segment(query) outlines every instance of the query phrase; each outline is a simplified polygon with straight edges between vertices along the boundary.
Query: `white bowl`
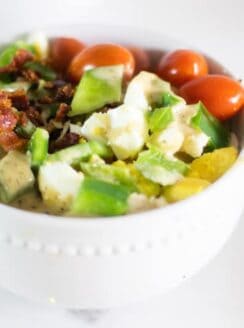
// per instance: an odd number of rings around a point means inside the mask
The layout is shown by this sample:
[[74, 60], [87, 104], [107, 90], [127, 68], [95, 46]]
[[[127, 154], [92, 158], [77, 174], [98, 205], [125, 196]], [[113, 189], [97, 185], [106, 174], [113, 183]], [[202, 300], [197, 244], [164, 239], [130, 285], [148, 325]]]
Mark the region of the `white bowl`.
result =
[[[217, 254], [232, 232], [241, 214], [244, 204], [243, 190], [244, 174], [244, 150], [242, 150], [236, 164], [224, 176], [202, 193], [179, 203], [147, 212], [123, 217], [88, 219], [61, 218], [27, 212], [0, 204], [0, 285], [13, 292], [38, 301], [54, 303], [67, 308], [99, 309], [112, 307], [134, 302], [165, 291], [182, 282], [195, 273]], [[137, 31], [126, 28], [97, 26], [93, 25], [80, 25], [46, 30], [51, 35], [75, 35], [86, 41], [93, 42], [115, 41], [125, 43], [130, 43], [158, 49], [169, 49], [182, 47], [184, 44], [169, 40], [161, 35], [146, 31]], [[244, 116], [243, 111], [237, 120], [236, 129], [239, 137], [243, 136]]]

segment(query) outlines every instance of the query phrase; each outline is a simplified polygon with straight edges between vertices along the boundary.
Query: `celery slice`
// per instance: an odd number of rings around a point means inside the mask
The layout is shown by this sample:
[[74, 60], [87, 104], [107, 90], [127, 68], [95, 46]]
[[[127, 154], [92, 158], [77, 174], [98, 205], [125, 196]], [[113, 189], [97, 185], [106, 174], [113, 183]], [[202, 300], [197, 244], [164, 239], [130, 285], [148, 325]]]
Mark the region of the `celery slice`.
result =
[[49, 134], [46, 130], [41, 128], [37, 128], [33, 134], [30, 140], [29, 145], [29, 149], [31, 156], [31, 166], [34, 168], [39, 168], [43, 163], [46, 159], [48, 154]]
[[124, 70], [123, 65], [117, 65], [113, 66], [108, 66], [100, 67], [89, 70], [85, 72], [78, 86], [71, 104], [71, 110], [69, 116], [73, 117], [74, 116], [92, 112], [108, 104], [119, 102], [121, 100], [122, 92], [122, 86], [123, 72]]
[[220, 148], [228, 146], [229, 144], [230, 135], [229, 132], [220, 121], [210, 114], [204, 105], [200, 102], [194, 106], [196, 106], [197, 113], [191, 120], [191, 124], [194, 128], [199, 129], [205, 133], [210, 139], [208, 145], [208, 150], [213, 150], [217, 148]]
[[82, 183], [80, 189], [71, 209], [71, 214], [76, 215], [101, 215], [108, 216], [121, 215], [126, 213], [128, 209], [128, 202], [127, 202], [130, 192], [126, 187], [91, 178], [85, 178]]

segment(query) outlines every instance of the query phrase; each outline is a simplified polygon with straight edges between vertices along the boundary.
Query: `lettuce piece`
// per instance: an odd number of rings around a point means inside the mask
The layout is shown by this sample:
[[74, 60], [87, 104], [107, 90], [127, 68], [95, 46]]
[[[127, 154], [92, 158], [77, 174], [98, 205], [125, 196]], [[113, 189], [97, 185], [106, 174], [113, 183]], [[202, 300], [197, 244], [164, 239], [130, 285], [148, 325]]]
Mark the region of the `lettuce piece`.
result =
[[16, 42], [7, 46], [0, 54], [0, 67], [4, 67], [10, 64], [13, 60], [14, 56], [15, 56], [17, 51], [21, 49], [24, 49], [34, 54], [35, 54], [35, 50], [33, 46], [23, 41], [16, 41]]
[[127, 163], [123, 161], [119, 160], [115, 162], [112, 165], [116, 167], [126, 168], [129, 172], [130, 175], [133, 180], [135, 186], [140, 194], [143, 194], [149, 197], [156, 196], [160, 195], [161, 190], [161, 186], [158, 184], [144, 177], [141, 173], [135, 166], [133, 163]]
[[83, 172], [91, 177], [108, 182], [119, 184], [127, 186], [130, 190], [135, 191], [137, 191], [137, 189], [133, 180], [133, 179], [130, 174], [128, 167], [118, 167], [106, 164], [96, 163], [81, 163], [81, 168]]
[[2, 81], [0, 81], [0, 90], [3, 90], [9, 92], [14, 92], [18, 90], [22, 90], [27, 91], [30, 89], [31, 85], [29, 82], [23, 81], [13, 82], [9, 83], [5, 83]]
[[39, 74], [41, 78], [47, 81], [52, 81], [56, 79], [57, 77], [57, 75], [54, 70], [47, 66], [42, 64], [43, 63], [32, 61], [30, 61], [24, 64], [24, 66], [25, 68], [30, 69], [33, 71], [34, 71]]
[[175, 159], [169, 159], [164, 155], [156, 148], [151, 148], [150, 150], [144, 151], [140, 153], [136, 162], [135, 163], [136, 168], [147, 178], [153, 181], [162, 185], [170, 185], [181, 179], [188, 171], [188, 165], [182, 161]]
[[164, 130], [173, 120], [173, 115], [171, 107], [166, 107], [164, 108], [156, 108], [149, 116], [149, 128], [152, 133]]

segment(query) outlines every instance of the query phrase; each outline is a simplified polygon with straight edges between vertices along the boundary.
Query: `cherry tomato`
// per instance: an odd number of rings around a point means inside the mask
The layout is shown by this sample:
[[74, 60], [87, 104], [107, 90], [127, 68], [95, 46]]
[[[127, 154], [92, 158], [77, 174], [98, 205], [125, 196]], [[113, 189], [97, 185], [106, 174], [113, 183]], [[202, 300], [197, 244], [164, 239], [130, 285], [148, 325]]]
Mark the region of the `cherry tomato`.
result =
[[99, 44], [85, 48], [82, 52], [75, 56], [70, 65], [68, 71], [68, 75], [71, 80], [75, 82], [79, 81], [83, 73], [88, 69], [101, 66], [108, 66], [113, 65], [124, 64], [125, 70], [124, 69], [126, 79], [130, 79], [134, 72], [135, 67], [135, 63], [133, 55], [125, 48], [115, 44]]
[[137, 47], [128, 47], [128, 49], [132, 54], [134, 56], [135, 62], [135, 70], [134, 74], [136, 74], [140, 72], [141, 71], [149, 70], [150, 68], [150, 59], [148, 53], [141, 48]]
[[244, 104], [244, 90], [240, 84], [236, 81], [229, 77], [222, 75], [206, 75], [206, 76], [198, 78], [187, 83], [181, 87], [180, 91], [180, 95], [189, 103], [195, 103], [199, 101], [202, 101], [208, 110], [216, 117], [221, 120], [227, 119], [233, 116]]
[[59, 71], [64, 72], [65, 72], [74, 56], [81, 52], [84, 48], [85, 44], [76, 39], [72, 38], [59, 37], [61, 38], [56, 38], [51, 41], [50, 44], [50, 56], [52, 64], [53, 67]]
[[158, 68], [157, 73], [160, 77], [168, 81], [177, 87], [181, 86], [185, 83], [198, 77], [206, 75], [208, 72], [208, 67], [206, 59], [200, 54], [194, 51], [188, 50], [177, 50], [167, 54], [161, 58]]

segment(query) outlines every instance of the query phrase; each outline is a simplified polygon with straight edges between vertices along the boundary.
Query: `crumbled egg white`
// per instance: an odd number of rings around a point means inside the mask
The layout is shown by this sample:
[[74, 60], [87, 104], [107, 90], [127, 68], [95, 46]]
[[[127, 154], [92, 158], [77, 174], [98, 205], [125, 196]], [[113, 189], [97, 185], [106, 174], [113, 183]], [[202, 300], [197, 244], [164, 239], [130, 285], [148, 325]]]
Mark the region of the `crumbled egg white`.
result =
[[58, 212], [69, 209], [69, 207], [77, 193], [84, 177], [82, 173], [76, 171], [66, 163], [58, 162], [52, 162], [41, 166], [38, 177], [39, 188], [42, 195], [43, 199], [47, 206]]
[[[205, 146], [207, 145], [209, 139], [205, 134], [190, 127], [190, 121], [196, 112], [195, 106], [187, 106], [184, 99], [176, 96], [178, 98], [179, 102], [172, 106], [174, 121], [165, 129], [162, 132], [154, 133], [150, 141], [161, 149], [165, 153], [170, 156], [181, 150], [185, 152], [193, 157], [197, 157], [201, 155]], [[161, 100], [162, 94], [165, 92], [173, 93], [170, 87], [170, 84], [160, 79], [154, 74], [146, 72], [141, 72], [130, 82], [125, 95], [124, 103], [127, 105], [134, 106], [144, 111], [150, 110], [151, 105]], [[120, 142], [127, 142], [124, 140]]]
[[161, 132], [154, 134], [151, 138], [151, 142], [155, 145], [164, 153], [169, 156], [170, 156], [174, 154], [180, 150], [183, 144], [184, 140], [184, 134], [178, 122], [174, 121], [168, 125], [168, 127]]
[[206, 134], [200, 131], [198, 131], [192, 128], [190, 133], [185, 135], [184, 141], [182, 146], [180, 150], [191, 156], [194, 158], [201, 156], [203, 152], [205, 146], [208, 144], [209, 138]]
[[136, 76], [129, 84], [126, 92], [124, 100], [124, 104], [131, 106], [134, 106], [144, 111], [147, 111], [151, 109], [150, 107], [151, 105], [162, 101], [162, 94], [165, 92], [172, 92], [169, 83], [162, 80], [153, 73], [145, 72], [143, 71]]
[[108, 141], [107, 140], [108, 121], [108, 117], [107, 113], [94, 113], [87, 119], [83, 125], [80, 130], [82, 136], [83, 136], [89, 140], [94, 140], [104, 142]]
[[144, 112], [133, 106], [122, 105], [118, 107], [107, 112], [108, 118], [108, 130], [107, 132], [108, 142], [118, 159], [124, 160], [122, 159], [132, 158], [141, 150], [145, 143], [147, 137], [148, 131], [147, 123]]
[[196, 113], [196, 107], [193, 105], [188, 105], [190, 106], [186, 106], [181, 110], [176, 118], [180, 125], [180, 127], [184, 135], [184, 141], [180, 150], [193, 157], [198, 157], [202, 154], [205, 147], [208, 143], [209, 142], [209, 138], [205, 133], [190, 126], [190, 122]]
[[82, 136], [82, 132], [81, 131], [82, 127], [80, 125], [76, 124], [74, 124], [70, 123], [70, 132], [72, 133], [79, 134], [77, 135]]
[[137, 193], [132, 193], [129, 198], [128, 201], [128, 206], [129, 208], [128, 213], [135, 213], [140, 212], [151, 209], [156, 208], [162, 207], [166, 205], [167, 203], [167, 201], [162, 197], [158, 198], [152, 197], [148, 198], [146, 195]]
[[166, 155], [170, 156], [174, 155], [177, 151], [182, 151], [189, 155], [193, 157], [199, 157], [203, 153], [204, 147], [208, 144], [209, 138], [205, 133], [190, 126], [190, 122], [192, 117], [196, 114], [196, 110], [194, 106], [186, 106], [183, 102], [178, 105], [172, 107], [174, 119], [174, 121], [167, 126], [162, 132], [155, 133], [150, 139], [150, 141], [162, 150]]
[[194, 105], [186, 105], [185, 101], [181, 102], [180, 101], [180, 105], [173, 106], [172, 108], [174, 119], [178, 122], [182, 124], [189, 125], [192, 118], [196, 113], [196, 109]]

